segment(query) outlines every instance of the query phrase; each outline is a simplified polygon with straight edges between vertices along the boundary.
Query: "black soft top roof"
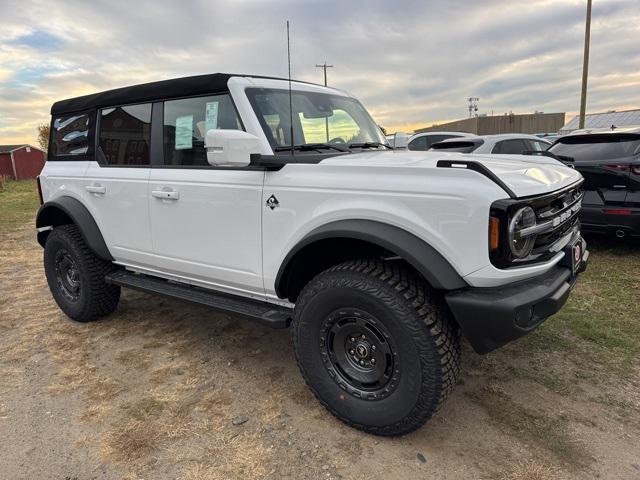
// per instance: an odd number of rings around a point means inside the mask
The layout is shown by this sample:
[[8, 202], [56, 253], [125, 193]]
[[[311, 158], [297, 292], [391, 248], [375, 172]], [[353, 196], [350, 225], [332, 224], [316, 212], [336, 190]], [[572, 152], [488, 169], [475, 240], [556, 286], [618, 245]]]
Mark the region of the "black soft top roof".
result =
[[105, 107], [122, 105], [131, 103], [144, 102], [188, 96], [201, 95], [226, 91], [229, 78], [236, 76], [259, 78], [265, 78], [283, 80], [282, 78], [251, 75], [216, 73], [160, 81], [119, 88], [97, 93], [64, 100], [54, 103], [51, 109], [51, 115], [57, 115], [90, 110]]

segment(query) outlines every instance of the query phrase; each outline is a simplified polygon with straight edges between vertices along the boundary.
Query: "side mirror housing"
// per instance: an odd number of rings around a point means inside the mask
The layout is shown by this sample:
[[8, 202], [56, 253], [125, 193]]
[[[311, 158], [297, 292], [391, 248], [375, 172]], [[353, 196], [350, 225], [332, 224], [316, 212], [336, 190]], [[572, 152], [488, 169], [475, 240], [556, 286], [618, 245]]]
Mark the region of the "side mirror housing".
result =
[[260, 142], [259, 138], [252, 134], [239, 130], [213, 129], [207, 131], [205, 139], [205, 145], [208, 163], [213, 166], [247, 166], [250, 164], [251, 154], [260, 153]]
[[408, 145], [409, 136], [407, 133], [403, 132], [396, 132], [394, 135], [393, 148], [396, 149], [407, 149]]

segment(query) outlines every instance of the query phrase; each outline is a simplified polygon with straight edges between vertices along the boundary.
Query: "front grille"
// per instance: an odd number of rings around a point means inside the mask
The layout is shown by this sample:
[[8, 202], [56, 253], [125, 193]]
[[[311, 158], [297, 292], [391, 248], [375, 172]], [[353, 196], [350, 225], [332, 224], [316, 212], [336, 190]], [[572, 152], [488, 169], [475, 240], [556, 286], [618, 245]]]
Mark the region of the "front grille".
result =
[[[492, 264], [498, 268], [503, 269], [528, 265], [544, 262], [552, 258], [566, 246], [579, 232], [579, 214], [583, 196], [581, 187], [583, 180], [569, 187], [549, 194], [513, 199], [501, 199], [491, 205], [490, 216], [498, 219], [500, 232], [499, 236], [501, 240], [497, 249], [490, 250], [489, 256]], [[535, 237], [532, 252], [525, 258], [515, 258], [511, 251], [509, 244], [510, 239], [509, 226], [511, 221], [521, 208], [530, 207], [534, 210], [536, 217], [536, 224], [519, 229], [514, 235], [518, 238]]]
[[542, 197], [533, 201], [531, 205], [535, 212], [537, 223], [536, 227], [539, 231], [531, 255], [526, 259], [528, 262], [544, 260], [551, 257], [564, 248], [579, 229], [579, 220], [578, 216], [584, 194], [579, 186], [558, 193]]

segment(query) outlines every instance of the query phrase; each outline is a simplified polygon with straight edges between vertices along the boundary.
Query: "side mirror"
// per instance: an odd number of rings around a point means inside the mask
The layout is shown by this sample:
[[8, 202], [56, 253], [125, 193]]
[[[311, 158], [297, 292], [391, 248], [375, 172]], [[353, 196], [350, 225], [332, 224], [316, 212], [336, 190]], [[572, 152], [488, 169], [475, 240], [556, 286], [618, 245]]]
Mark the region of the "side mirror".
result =
[[394, 135], [393, 149], [407, 149], [408, 146], [409, 136], [407, 133], [403, 132], [397, 132]]
[[248, 166], [250, 163], [250, 155], [260, 153], [260, 141], [258, 137], [249, 133], [239, 130], [213, 129], [207, 131], [205, 139], [205, 145], [208, 163], [213, 166]]

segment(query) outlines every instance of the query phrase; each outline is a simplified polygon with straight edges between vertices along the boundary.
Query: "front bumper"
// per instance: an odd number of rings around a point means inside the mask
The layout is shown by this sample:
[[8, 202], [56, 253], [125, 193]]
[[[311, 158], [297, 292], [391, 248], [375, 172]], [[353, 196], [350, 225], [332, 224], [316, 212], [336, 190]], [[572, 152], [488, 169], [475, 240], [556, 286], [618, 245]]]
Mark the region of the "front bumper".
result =
[[507, 286], [484, 288], [471, 288], [446, 293], [445, 299], [463, 333], [477, 353], [483, 354], [494, 350], [534, 330], [546, 319], [557, 312], [566, 302], [579, 274], [586, 269], [589, 255], [585, 242], [581, 239], [581, 262], [574, 274], [571, 262], [571, 252], [567, 251], [561, 262], [543, 275]]

